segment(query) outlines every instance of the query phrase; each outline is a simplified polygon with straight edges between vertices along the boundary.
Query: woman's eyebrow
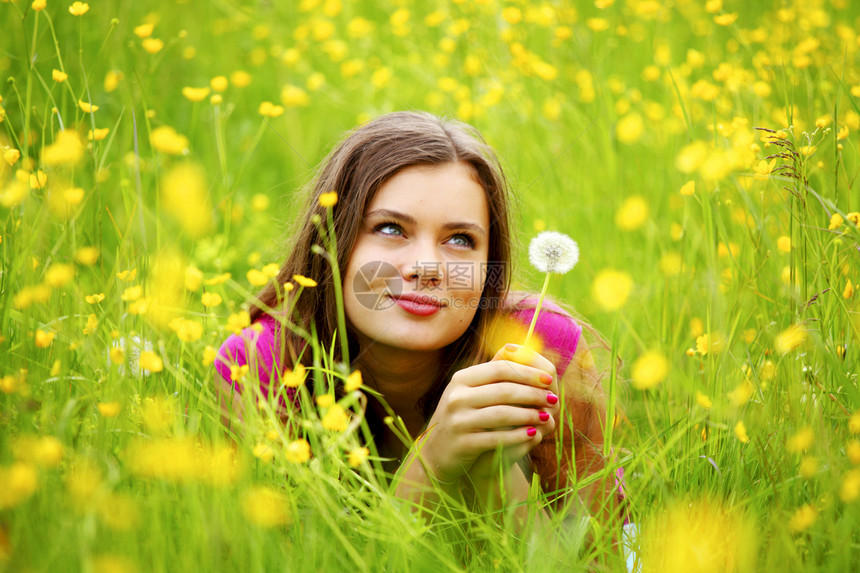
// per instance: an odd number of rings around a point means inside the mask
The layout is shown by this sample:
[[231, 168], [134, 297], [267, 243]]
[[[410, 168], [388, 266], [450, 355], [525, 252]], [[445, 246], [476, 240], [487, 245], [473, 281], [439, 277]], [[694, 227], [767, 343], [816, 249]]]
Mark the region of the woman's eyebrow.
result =
[[[395, 219], [413, 225], [417, 223], [415, 218], [408, 214], [388, 209], [377, 209], [366, 214], [365, 217], [368, 218], [374, 217]], [[446, 230], [468, 230], [479, 234], [486, 235], [487, 231], [480, 225], [469, 222], [447, 222], [442, 227]]]

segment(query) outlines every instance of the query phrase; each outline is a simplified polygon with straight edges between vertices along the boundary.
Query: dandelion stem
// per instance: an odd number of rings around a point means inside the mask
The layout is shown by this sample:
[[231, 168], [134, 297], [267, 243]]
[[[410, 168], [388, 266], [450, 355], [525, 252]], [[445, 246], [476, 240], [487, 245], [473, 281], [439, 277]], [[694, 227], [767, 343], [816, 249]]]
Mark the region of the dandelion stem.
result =
[[535, 311], [524, 342], [523, 345], [527, 347], [534, 330], [545, 295], [548, 289], [551, 273], [546, 273], [545, 280], [536, 306]]

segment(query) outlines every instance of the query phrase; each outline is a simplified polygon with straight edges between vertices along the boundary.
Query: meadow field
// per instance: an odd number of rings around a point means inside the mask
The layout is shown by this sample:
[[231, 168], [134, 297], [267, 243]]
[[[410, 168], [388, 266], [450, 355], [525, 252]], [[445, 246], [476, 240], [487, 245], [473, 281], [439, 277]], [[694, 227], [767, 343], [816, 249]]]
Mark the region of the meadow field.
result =
[[390, 494], [377, 457], [360, 422], [361, 389], [322, 401], [343, 378], [318, 344], [318, 365], [301, 384], [302, 417], [283, 427], [273, 398], [248, 414], [244, 431], [231, 435], [220, 424], [212, 361], [223, 339], [248, 324], [248, 300], [278, 273], [309, 182], [321, 160], [345, 131], [387, 111], [421, 109], [470, 122], [497, 148], [516, 196], [516, 288], [538, 291], [543, 281], [525, 257], [529, 238], [542, 229], [562, 231], [578, 241], [582, 255], [576, 269], [552, 282], [549, 291], [602, 333], [612, 348], [604, 381], [613, 407], [610, 470], [623, 465], [637, 554], [644, 571], [847, 571], [860, 569], [860, 291], [860, 198], [854, 188], [860, 169], [860, 3], [849, 0], [603, 0], [589, 1], [457, 0], [437, 2], [332, 0], [95, 2], [0, 0], [0, 571], [522, 571], [625, 570], [614, 548], [618, 525], [554, 516], [551, 536], [512, 527], [508, 516], [455, 511], [420, 516]]

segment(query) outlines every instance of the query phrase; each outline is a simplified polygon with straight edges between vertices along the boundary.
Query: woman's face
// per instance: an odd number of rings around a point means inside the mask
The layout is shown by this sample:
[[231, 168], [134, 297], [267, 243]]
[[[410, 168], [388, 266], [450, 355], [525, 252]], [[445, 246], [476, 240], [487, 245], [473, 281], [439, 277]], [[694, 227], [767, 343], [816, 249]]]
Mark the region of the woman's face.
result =
[[490, 236], [489, 213], [485, 191], [474, 179], [471, 167], [463, 163], [450, 163], [436, 166], [414, 166], [403, 169], [381, 186], [364, 214], [362, 227], [357, 235], [344, 280], [344, 304], [347, 318], [363, 345], [373, 343], [397, 348], [420, 351], [438, 350], [453, 342], [464, 333], [478, 309], [484, 284]]

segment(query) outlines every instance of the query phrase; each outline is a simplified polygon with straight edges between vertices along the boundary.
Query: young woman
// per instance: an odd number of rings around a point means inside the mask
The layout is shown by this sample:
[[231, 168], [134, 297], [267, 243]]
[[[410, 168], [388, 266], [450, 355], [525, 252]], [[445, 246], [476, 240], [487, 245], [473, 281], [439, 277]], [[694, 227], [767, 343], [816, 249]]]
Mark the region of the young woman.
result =
[[277, 279], [260, 293], [251, 314], [257, 325], [227, 339], [216, 360], [225, 414], [235, 416], [240, 409], [239, 385], [231, 381], [230, 366], [248, 364], [258, 372], [264, 395], [284, 366], [291, 367], [305, 342], [265, 311], [277, 313], [283, 284], [300, 274], [318, 282], [295, 301], [293, 322], [306, 329], [313, 323], [320, 341], [331, 341], [338, 329], [333, 268], [314, 246], [325, 244], [312, 218], [327, 216], [319, 197], [334, 190], [338, 194], [333, 216], [352, 370], [361, 370], [365, 384], [379, 393], [404, 423], [414, 443], [404, 445], [382, 421], [387, 414], [379, 402], [371, 398], [366, 414], [380, 455], [392, 461], [388, 467], [399, 474], [395, 495], [420, 503], [431, 503], [439, 492], [459, 493], [479, 503], [525, 502], [532, 474], [537, 474], [545, 492], [555, 494], [556, 506], [561, 508], [567, 494], [576, 490], [593, 514], [611, 515], [615, 504], [615, 479], [597, 479], [578, 491], [574, 483], [602, 469], [603, 392], [579, 324], [557, 305], [543, 309], [536, 328], [543, 349], [539, 353], [519, 345], [523, 340], [498, 338], [523, 332], [533, 316], [535, 297], [510, 293], [511, 239], [508, 186], [494, 152], [470, 126], [423, 113], [399, 112], [385, 115], [354, 130], [328, 156], [314, 182], [302, 226]]

